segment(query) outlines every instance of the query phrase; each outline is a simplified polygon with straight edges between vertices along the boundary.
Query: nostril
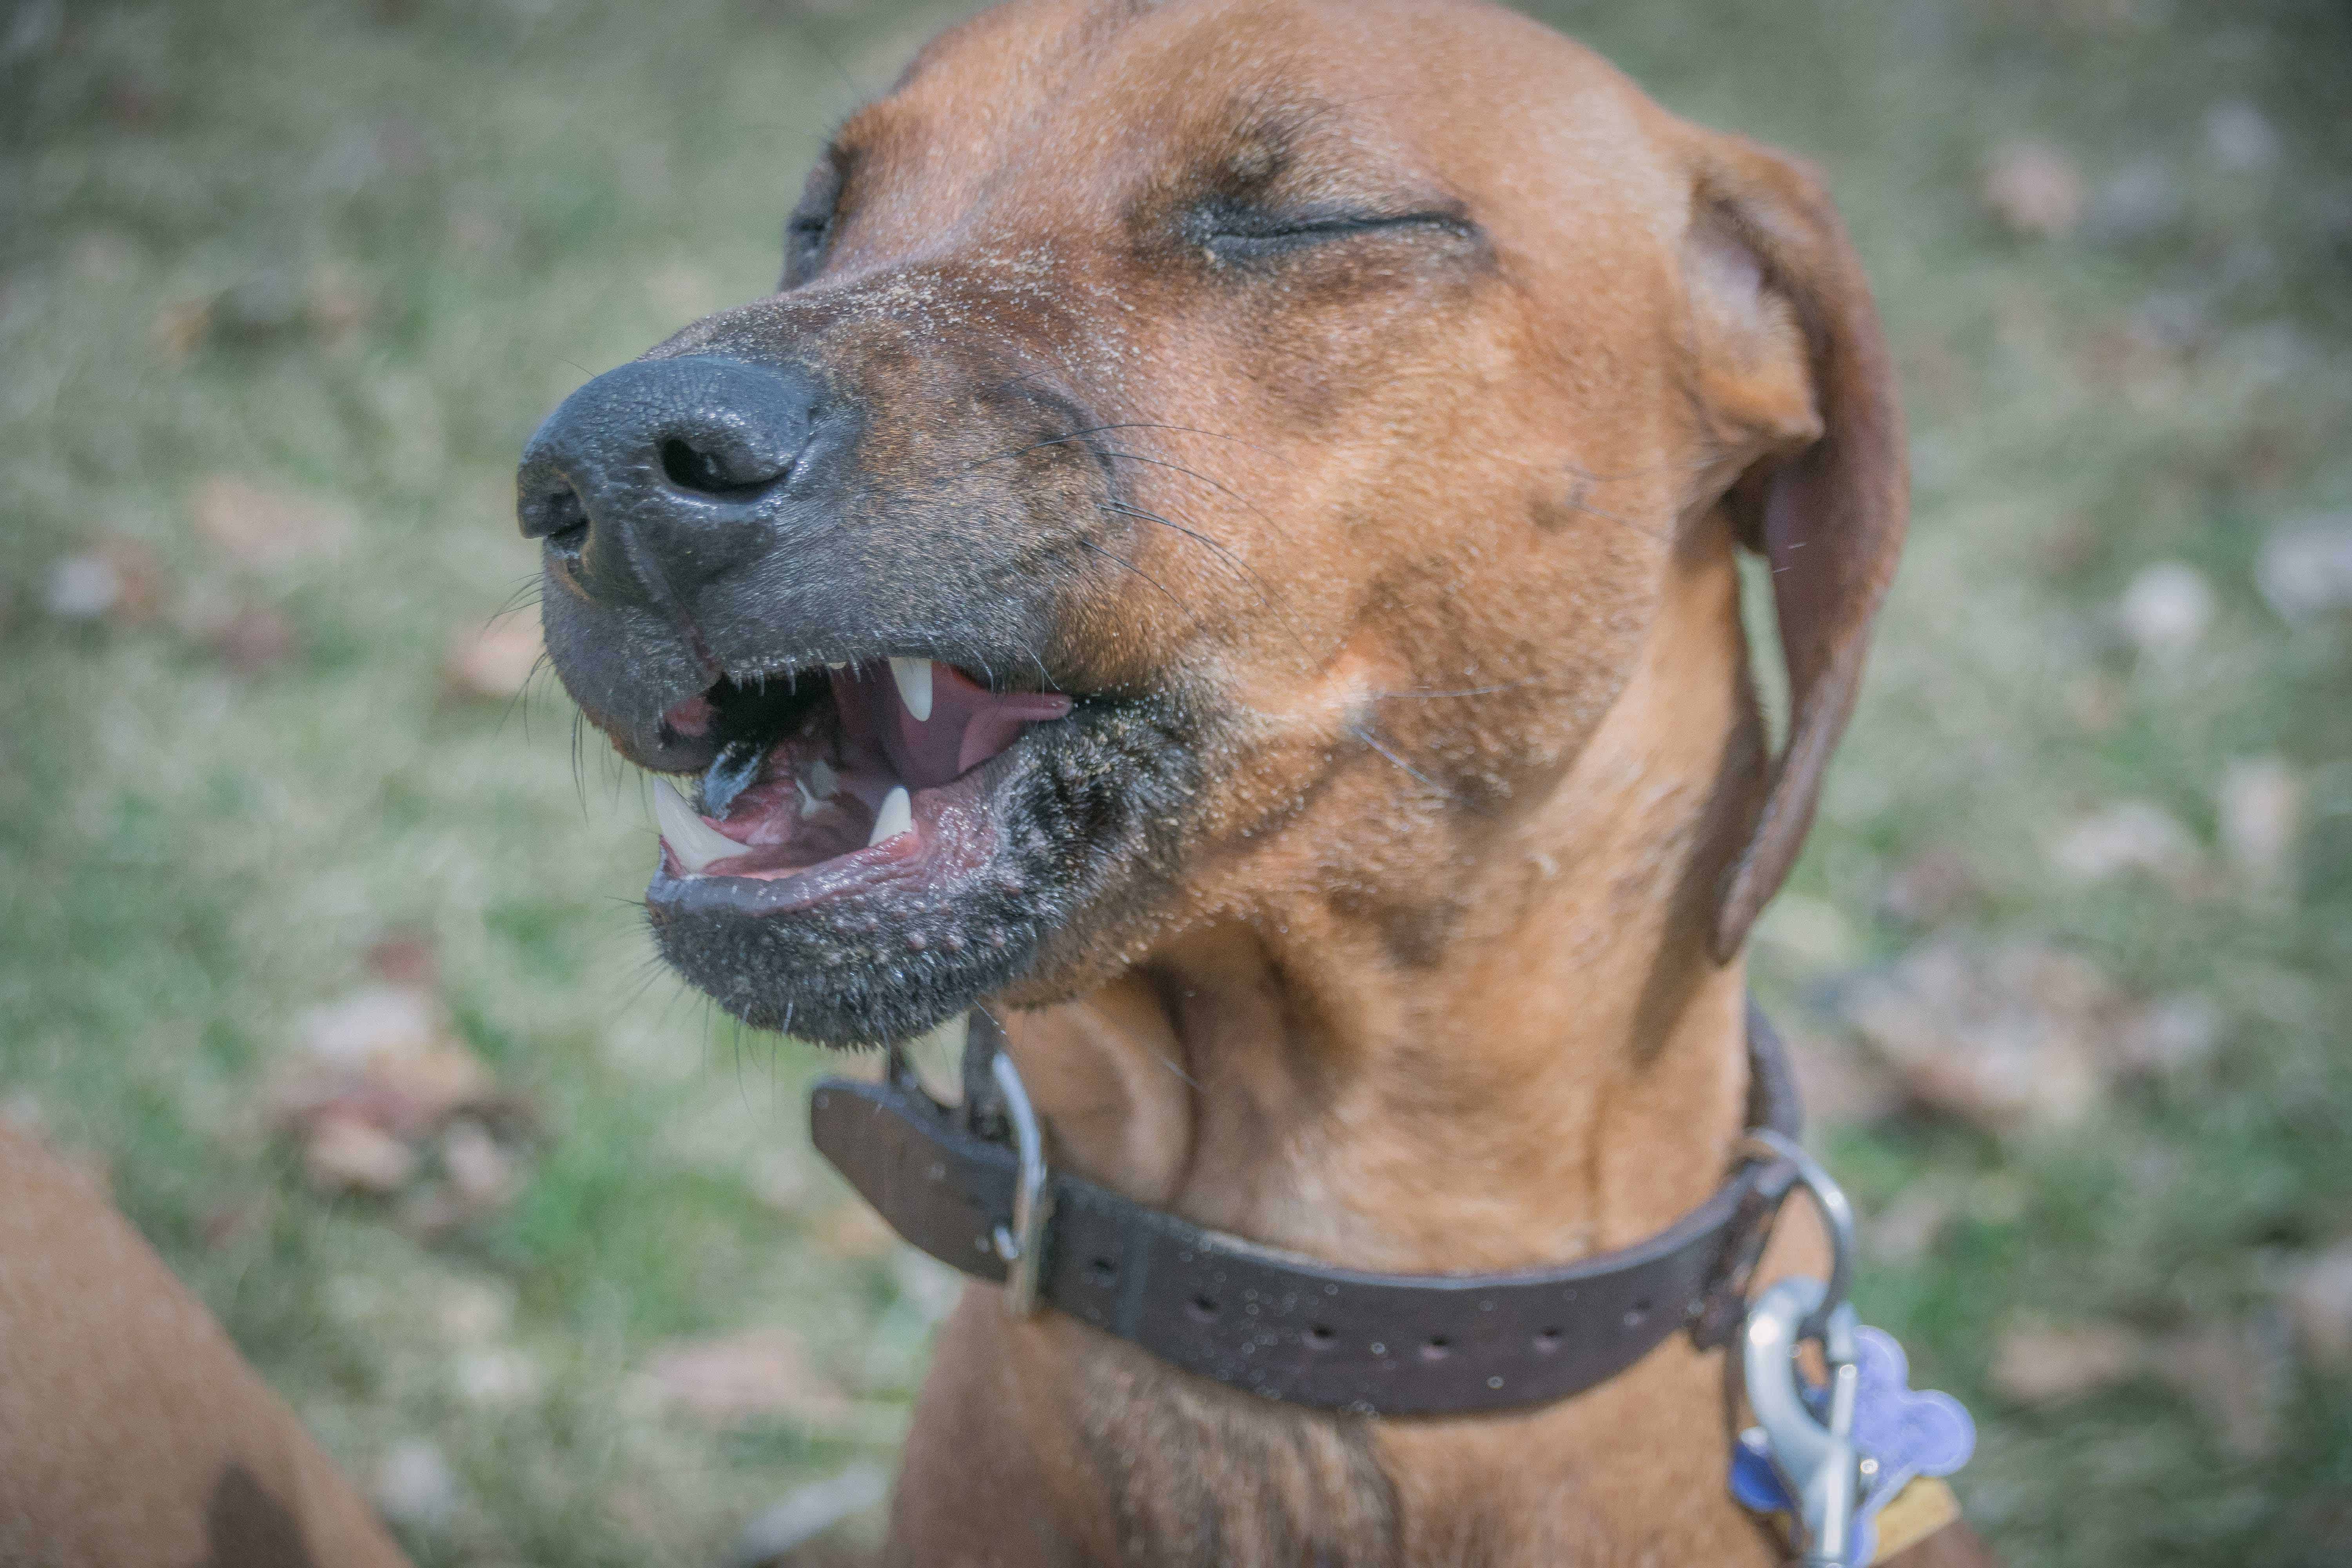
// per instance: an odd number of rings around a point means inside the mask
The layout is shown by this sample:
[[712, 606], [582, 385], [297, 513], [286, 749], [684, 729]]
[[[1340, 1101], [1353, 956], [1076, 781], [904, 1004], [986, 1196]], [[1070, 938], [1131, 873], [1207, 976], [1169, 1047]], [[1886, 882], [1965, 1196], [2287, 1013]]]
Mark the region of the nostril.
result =
[[766, 489], [782, 476], [786, 468], [743, 458], [726, 452], [704, 449], [683, 438], [673, 437], [661, 442], [659, 453], [665, 476], [677, 488], [697, 493], [731, 499], [747, 496]]
[[569, 484], [561, 482], [525, 497], [519, 503], [520, 521], [526, 537], [545, 540], [551, 546], [568, 553], [576, 553], [585, 540], [590, 522], [579, 493]]

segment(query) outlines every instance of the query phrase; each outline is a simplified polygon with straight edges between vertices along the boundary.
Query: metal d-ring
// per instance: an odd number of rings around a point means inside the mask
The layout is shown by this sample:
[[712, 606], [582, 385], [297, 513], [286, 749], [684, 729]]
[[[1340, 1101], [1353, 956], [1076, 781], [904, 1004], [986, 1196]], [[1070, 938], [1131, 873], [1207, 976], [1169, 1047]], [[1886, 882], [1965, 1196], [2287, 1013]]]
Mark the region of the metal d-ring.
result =
[[1795, 1141], [1768, 1128], [1748, 1131], [1737, 1152], [1742, 1156], [1788, 1163], [1794, 1171], [1797, 1183], [1806, 1188], [1830, 1236], [1832, 1251], [1831, 1275], [1820, 1300], [1798, 1328], [1799, 1338], [1827, 1343], [1832, 1315], [1848, 1300], [1855, 1247], [1855, 1219], [1852, 1204], [1835, 1179]]
[[1018, 1164], [1012, 1226], [996, 1225], [992, 1238], [997, 1256], [1008, 1266], [1004, 1301], [1008, 1314], [1019, 1319], [1034, 1315], [1037, 1309], [1045, 1234], [1054, 1204], [1050, 1173], [1045, 1158], [1043, 1128], [1010, 1055], [999, 1049], [990, 1065], [994, 1082], [1003, 1098], [1014, 1138]]

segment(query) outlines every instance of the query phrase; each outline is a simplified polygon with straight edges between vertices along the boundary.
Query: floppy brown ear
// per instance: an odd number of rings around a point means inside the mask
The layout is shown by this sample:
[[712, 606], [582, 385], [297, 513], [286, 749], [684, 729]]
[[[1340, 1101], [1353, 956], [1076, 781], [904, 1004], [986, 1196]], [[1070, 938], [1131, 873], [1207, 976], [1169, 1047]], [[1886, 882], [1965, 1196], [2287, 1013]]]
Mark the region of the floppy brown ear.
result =
[[1718, 961], [1728, 962], [1790, 870], [1812, 820], [1823, 770], [1856, 700], [1870, 623], [1891, 579], [1907, 521], [1908, 478], [1904, 426], [1883, 331], [1857, 255], [1819, 181], [1801, 165], [1741, 140], [1710, 137], [1702, 150], [1685, 265], [1694, 310], [1695, 391], [1724, 451], [1746, 461], [1723, 498], [1744, 543], [1767, 556], [1790, 684], [1790, 731], [1749, 840], [1727, 875], [1717, 904], [1714, 944]]

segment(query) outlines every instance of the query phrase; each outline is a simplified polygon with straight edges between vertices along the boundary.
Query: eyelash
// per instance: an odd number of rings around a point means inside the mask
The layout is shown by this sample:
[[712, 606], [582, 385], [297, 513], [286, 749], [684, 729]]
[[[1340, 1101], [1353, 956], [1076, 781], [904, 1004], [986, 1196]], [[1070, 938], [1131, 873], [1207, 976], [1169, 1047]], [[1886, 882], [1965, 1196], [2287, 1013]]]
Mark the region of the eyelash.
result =
[[[1241, 264], [1265, 260], [1329, 242], [1367, 234], [1410, 228], [1434, 228], [1461, 238], [1472, 232], [1469, 224], [1449, 214], [1423, 212], [1385, 216], [1340, 216], [1287, 222], [1246, 212], [1212, 210], [1199, 213], [1189, 226], [1194, 241], [1222, 263]], [[806, 282], [820, 268], [837, 225], [840, 191], [836, 184], [821, 216], [798, 212], [787, 223], [782, 288], [789, 289]]]
[[1211, 212], [1200, 215], [1194, 226], [1196, 242], [1220, 261], [1243, 262], [1260, 260], [1360, 235], [1409, 228], [1436, 228], [1458, 237], [1469, 233], [1467, 224], [1444, 213], [1419, 213], [1373, 217], [1338, 217], [1286, 223], [1245, 214]]
[[807, 280], [819, 267], [828, 247], [835, 224], [835, 216], [829, 211], [824, 217], [816, 219], [795, 217], [787, 225], [785, 251], [784, 285], [789, 289]]
[[788, 290], [807, 282], [821, 268], [838, 225], [839, 210], [847, 175], [837, 158], [822, 163], [811, 175], [809, 184], [785, 226], [781, 289]]

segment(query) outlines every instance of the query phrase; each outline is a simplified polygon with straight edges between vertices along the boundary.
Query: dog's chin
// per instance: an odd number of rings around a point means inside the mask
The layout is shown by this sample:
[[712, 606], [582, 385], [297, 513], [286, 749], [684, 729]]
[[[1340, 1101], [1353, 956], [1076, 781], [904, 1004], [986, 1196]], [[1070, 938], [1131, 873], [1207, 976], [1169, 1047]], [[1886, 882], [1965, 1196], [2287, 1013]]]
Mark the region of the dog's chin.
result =
[[[679, 796], [666, 804], [664, 851], [647, 896], [651, 927], [664, 960], [743, 1023], [829, 1047], [861, 1048], [919, 1037], [992, 995], [1053, 994], [1058, 954], [1114, 945], [1165, 898], [1193, 791], [1193, 755], [1172, 707], [1150, 700], [1077, 700], [1062, 718], [1029, 722], [1001, 752], [940, 783], [910, 789], [859, 776], [857, 746], [840, 747], [837, 717], [788, 720], [824, 734], [828, 766], [814, 767], [820, 748], [759, 737], [763, 760], [701, 824], [768, 843], [732, 857], [677, 815], [694, 812]], [[834, 792], [837, 805], [801, 789], [812, 771]], [[845, 694], [859, 690], [856, 673], [831, 679]], [[863, 759], [879, 771], [891, 765], [877, 748]], [[868, 811], [854, 797], [859, 791], [882, 802]], [[712, 776], [729, 766], [723, 741]], [[717, 847], [722, 858], [688, 868]], [[769, 819], [790, 817], [780, 837]]]

